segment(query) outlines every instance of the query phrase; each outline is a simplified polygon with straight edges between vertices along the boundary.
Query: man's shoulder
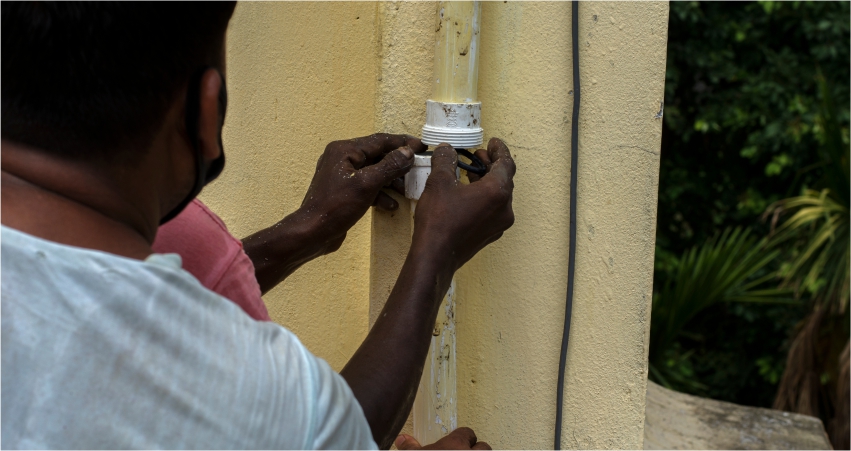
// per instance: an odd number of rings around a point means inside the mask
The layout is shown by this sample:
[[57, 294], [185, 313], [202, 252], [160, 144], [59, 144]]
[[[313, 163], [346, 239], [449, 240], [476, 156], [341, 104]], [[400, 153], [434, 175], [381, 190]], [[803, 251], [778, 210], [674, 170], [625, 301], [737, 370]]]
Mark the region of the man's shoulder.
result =
[[[206, 323], [207, 327], [192, 333], [203, 333], [217, 324], [223, 327], [233, 327], [243, 319], [249, 320], [243, 310], [227, 299], [205, 287], [192, 275], [182, 268], [180, 255], [174, 254], [151, 254], [146, 260], [137, 260], [99, 251], [60, 244], [33, 236], [4, 226], [0, 243], [2, 251], [2, 290], [4, 311], [11, 302], [24, 302], [29, 306], [41, 309], [49, 315], [67, 308], [78, 311], [96, 309], [104, 315], [136, 315], [140, 318], [154, 313], [185, 318], [187, 322], [181, 327], [185, 332]], [[201, 324], [196, 318], [205, 318]]]
[[4, 277], [7, 273], [26, 272], [36, 277], [43, 273], [59, 276], [66, 271], [82, 274], [98, 274], [109, 272], [133, 271], [143, 269], [147, 266], [167, 268], [171, 270], [180, 270], [181, 262], [179, 258], [163, 256], [141, 260], [116, 255], [107, 252], [58, 243], [3, 225], [0, 229], [0, 249], [2, 249], [2, 265]]
[[152, 247], [156, 253], [176, 253], [182, 256], [184, 268], [200, 280], [203, 285], [212, 288], [227, 270], [232, 263], [242, 252], [242, 243], [230, 233], [221, 219], [201, 202], [195, 198], [177, 217], [160, 227]]
[[181, 227], [188, 225], [195, 229], [200, 228], [205, 232], [214, 232], [223, 234], [228, 236], [232, 236], [223, 220], [198, 198], [194, 198], [177, 217], [160, 227], [160, 230], [174, 228], [174, 226]]
[[270, 320], [266, 307], [262, 300], [260, 288], [256, 280], [253, 264], [243, 250], [241, 242], [230, 233], [222, 220], [199, 200], [195, 199], [183, 212], [171, 221], [160, 227], [153, 248], [155, 252], [179, 254], [183, 261], [183, 268], [195, 277], [206, 287], [224, 296], [237, 304], [254, 319], [266, 321]]
[[[2, 232], [2, 332], [4, 387], [17, 386], [15, 393], [4, 391], [3, 413], [19, 410], [21, 419], [3, 423], [4, 445], [37, 438], [39, 447], [176, 447], [310, 447], [316, 433], [313, 419], [319, 410], [316, 388], [333, 382], [334, 376], [287, 330], [275, 324], [254, 322], [233, 303], [204, 288], [169, 257], [157, 254], [143, 262], [45, 241], [4, 227]], [[37, 436], [28, 435], [20, 423], [56, 425], [39, 429]], [[100, 412], [115, 412], [96, 424], [86, 423]], [[43, 393], [50, 399], [32, 398], [34, 393]], [[93, 433], [99, 429], [110, 432], [103, 436]], [[80, 417], [75, 411], [89, 412]]]
[[213, 212], [198, 199], [194, 199], [177, 217], [159, 227], [153, 246], [154, 252], [164, 252], [171, 251], [176, 248], [187, 248], [193, 245], [216, 250], [220, 253], [224, 250], [229, 250], [231, 254], [237, 249], [241, 249], [241, 242], [230, 233], [222, 219]]

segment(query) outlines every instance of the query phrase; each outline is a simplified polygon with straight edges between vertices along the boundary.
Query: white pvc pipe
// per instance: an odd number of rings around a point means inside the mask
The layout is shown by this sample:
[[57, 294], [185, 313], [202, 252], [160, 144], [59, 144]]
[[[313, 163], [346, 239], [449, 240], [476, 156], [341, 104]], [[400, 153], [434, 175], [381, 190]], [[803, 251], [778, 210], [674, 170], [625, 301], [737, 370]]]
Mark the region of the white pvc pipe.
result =
[[[438, 5], [437, 16], [433, 88], [432, 98], [427, 101], [427, 117], [422, 139], [425, 144], [434, 145], [445, 142], [456, 148], [471, 149], [481, 145], [483, 136], [481, 125], [481, 105], [477, 96], [478, 66], [481, 5], [480, 1], [440, 1]], [[443, 305], [438, 314], [429, 351], [413, 408], [413, 435], [422, 444], [433, 443], [457, 428], [455, 281], [454, 276]], [[417, 203], [431, 169], [431, 157], [417, 155], [412, 169], [406, 177], [406, 195], [411, 201], [412, 222]]]
[[478, 102], [477, 92], [481, 4], [477, 1], [443, 1], [438, 3], [436, 34], [432, 100], [453, 103]]
[[[413, 408], [413, 436], [423, 444], [435, 442], [457, 427], [456, 360], [455, 300], [455, 280], [453, 276], [449, 289], [436, 319], [429, 351], [427, 355]], [[413, 167], [405, 177], [405, 194], [410, 200], [411, 221], [413, 222], [418, 201], [423, 191], [431, 170], [431, 156], [416, 155]], [[461, 175], [456, 171], [456, 177]]]
[[427, 101], [427, 119], [423, 131], [423, 142], [430, 145], [446, 142], [457, 148], [470, 149], [482, 143], [481, 112], [481, 104], [478, 100], [477, 91], [479, 56], [481, 5], [480, 1], [443, 1], [438, 3], [432, 97]]

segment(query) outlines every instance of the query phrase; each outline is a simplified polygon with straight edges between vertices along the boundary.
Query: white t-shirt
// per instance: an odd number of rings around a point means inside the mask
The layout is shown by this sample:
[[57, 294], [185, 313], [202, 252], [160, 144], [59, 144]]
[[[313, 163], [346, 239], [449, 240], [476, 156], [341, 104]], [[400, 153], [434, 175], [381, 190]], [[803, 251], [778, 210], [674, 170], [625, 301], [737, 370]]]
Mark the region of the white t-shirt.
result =
[[233, 303], [208, 290], [181, 268], [177, 254], [153, 254], [145, 262], [54, 243], [2, 226], [2, 416], [2, 448], [180, 448], [377, 449], [364, 415], [346, 382], [322, 360], [312, 355], [291, 332], [273, 323], [254, 321]]

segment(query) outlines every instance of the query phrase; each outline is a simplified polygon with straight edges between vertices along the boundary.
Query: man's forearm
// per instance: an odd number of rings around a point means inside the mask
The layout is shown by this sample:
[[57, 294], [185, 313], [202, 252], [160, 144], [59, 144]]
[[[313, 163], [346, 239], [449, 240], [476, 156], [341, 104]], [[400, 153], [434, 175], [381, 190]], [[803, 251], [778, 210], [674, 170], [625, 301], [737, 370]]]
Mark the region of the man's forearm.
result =
[[414, 243], [404, 264], [396, 284], [378, 318], [365, 340], [341, 372], [360, 403], [372, 430], [373, 436], [380, 448], [387, 449], [401, 429], [411, 409], [423, 368], [439, 306], [450, 284], [454, 269], [443, 255], [436, 255], [435, 248]]
[[276, 224], [243, 239], [244, 249], [254, 264], [256, 277], [263, 293], [268, 292], [303, 264], [319, 256], [335, 251], [342, 245], [348, 230], [356, 224], [373, 205], [383, 209], [394, 210], [399, 204], [380, 190], [406, 174], [413, 163], [415, 152], [425, 151], [428, 147], [413, 136], [378, 133], [370, 136], [329, 143], [317, 164], [316, 171], [300, 208]]
[[263, 294], [269, 291], [304, 264], [326, 253], [336, 250], [346, 235], [338, 236], [324, 232], [318, 220], [313, 216], [298, 210], [272, 226], [254, 233], [242, 240], [245, 251], [254, 265], [256, 278]]
[[[384, 449], [389, 448], [407, 418], [413, 403], [440, 303], [449, 287], [455, 269], [445, 253], [438, 252], [440, 246], [415, 238], [395, 286], [375, 324], [362, 344], [341, 372], [361, 405], [371, 428], [375, 441]], [[254, 264], [256, 277], [264, 294], [305, 263], [321, 255], [336, 250], [345, 236], [326, 239], [321, 227], [297, 211], [276, 224], [243, 239], [244, 249]]]

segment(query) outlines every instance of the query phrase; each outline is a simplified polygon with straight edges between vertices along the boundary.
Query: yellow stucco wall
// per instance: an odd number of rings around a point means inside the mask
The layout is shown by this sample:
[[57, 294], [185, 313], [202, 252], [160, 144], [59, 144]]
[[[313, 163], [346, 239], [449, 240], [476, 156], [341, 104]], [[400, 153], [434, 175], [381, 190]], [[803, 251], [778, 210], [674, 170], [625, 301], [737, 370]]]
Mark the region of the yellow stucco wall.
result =
[[[229, 104], [223, 138], [227, 159], [226, 169], [220, 178], [203, 191], [201, 199], [226, 222], [232, 233], [240, 238], [272, 224], [299, 207], [313, 173], [317, 159], [328, 142], [373, 133], [377, 67], [376, 45], [374, 41], [376, 4], [363, 2], [326, 2], [304, 3], [239, 3], [228, 31], [227, 50]], [[323, 357], [337, 370], [341, 369], [368, 331], [369, 215], [351, 230], [342, 248], [337, 252], [307, 264], [264, 298], [273, 319], [291, 329], [311, 351]]]
[[[483, 5], [479, 89], [485, 135], [502, 137], [511, 148], [518, 166], [514, 202], [516, 225], [458, 272], [458, 419], [496, 448], [552, 448], [557, 370], [567, 274], [569, 153], [572, 89], [569, 2], [488, 2]], [[668, 3], [584, 2], [580, 4], [582, 103], [580, 127], [576, 293], [567, 375], [563, 447], [567, 448], [642, 448], [642, 441], [661, 123], [656, 117], [663, 98]], [[344, 3], [251, 3], [238, 5], [228, 36], [229, 111], [224, 139], [229, 162], [225, 174], [201, 195], [239, 237], [270, 224], [299, 205], [318, 156], [327, 141], [381, 131], [418, 134], [425, 117], [424, 103], [431, 91], [435, 3], [428, 2]], [[292, 329], [310, 349], [339, 369], [354, 351], [393, 285], [410, 239], [410, 219], [405, 200], [398, 198], [403, 207], [394, 214], [372, 212], [353, 229], [341, 251], [307, 265], [265, 298], [274, 319]]]
[[[463, 268], [458, 277], [458, 372], [459, 423], [469, 424], [483, 437], [507, 448], [552, 448], [558, 360], [566, 294], [572, 88], [570, 3], [497, 3], [484, 4], [480, 84], [485, 135], [504, 137], [518, 164], [514, 202], [516, 224], [504, 236]], [[663, 100], [668, 4], [582, 2], [579, 19], [581, 93], [575, 298], [567, 365], [563, 449], [611, 448], [640, 449], [642, 445], [654, 245], [661, 121], [654, 118]]]

